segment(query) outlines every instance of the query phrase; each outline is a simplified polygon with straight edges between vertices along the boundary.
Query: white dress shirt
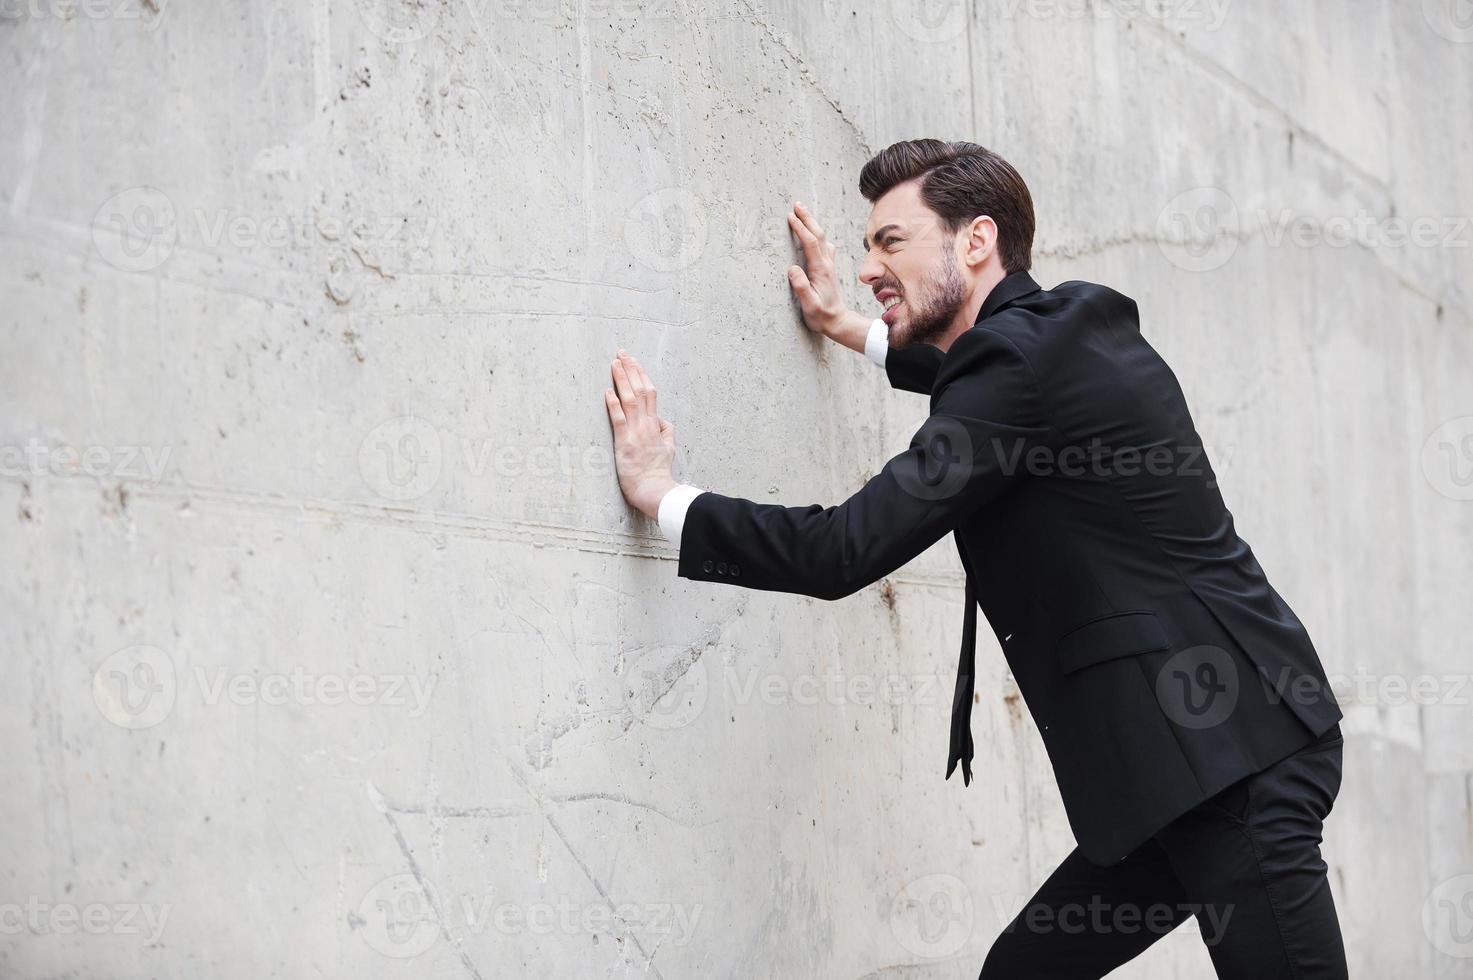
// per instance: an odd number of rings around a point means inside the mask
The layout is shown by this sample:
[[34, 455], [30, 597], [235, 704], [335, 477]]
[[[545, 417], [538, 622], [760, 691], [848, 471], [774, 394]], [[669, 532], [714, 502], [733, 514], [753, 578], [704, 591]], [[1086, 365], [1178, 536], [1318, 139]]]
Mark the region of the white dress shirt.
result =
[[[685, 516], [692, 500], [705, 490], [688, 484], [678, 484], [663, 496], [658, 507], [657, 518], [661, 531], [667, 539], [679, 547]], [[883, 320], [877, 318], [872, 323], [866, 338], [864, 354], [872, 361], [883, 369], [888, 351], [888, 328]]]

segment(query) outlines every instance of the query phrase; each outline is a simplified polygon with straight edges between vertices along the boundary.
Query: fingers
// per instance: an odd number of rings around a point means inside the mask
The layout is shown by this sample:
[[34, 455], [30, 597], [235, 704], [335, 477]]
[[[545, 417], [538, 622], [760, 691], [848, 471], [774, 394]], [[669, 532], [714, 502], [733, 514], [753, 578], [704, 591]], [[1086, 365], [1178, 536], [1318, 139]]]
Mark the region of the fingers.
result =
[[641, 406], [639, 399], [635, 395], [633, 382], [628, 373], [623, 358], [623, 351], [611, 364], [611, 372], [617, 397], [626, 416], [638, 414]]
[[631, 376], [635, 382], [636, 390], [642, 397], [645, 411], [652, 416], [657, 416], [656, 406], [657, 392], [654, 384], [641, 364], [631, 355], [626, 355], [626, 362], [631, 370]]
[[826, 233], [810, 210], [800, 202], [796, 202], [789, 216], [790, 224], [804, 246], [805, 256], [811, 264], [817, 258], [832, 260], [836, 254], [837, 249], [827, 238]]
[[788, 277], [790, 287], [802, 304], [812, 301], [812, 286], [805, 272], [798, 266], [789, 266]]
[[834, 253], [838, 251], [828, 237], [819, 221], [802, 201], [792, 205], [792, 210], [798, 217], [819, 245], [820, 249], [830, 258], [834, 258]]
[[824, 230], [819, 224], [815, 216], [801, 202], [794, 205], [808, 227], [820, 244], [829, 259], [833, 259], [837, 251], [836, 246], [828, 239]]
[[798, 217], [795, 211], [790, 211], [787, 216], [787, 220], [790, 230], [798, 239], [806, 254], [815, 240], [811, 232]]
[[826, 235], [816, 218], [808, 208], [800, 202], [794, 202], [794, 212], [806, 228], [815, 238], [826, 242]]
[[804, 252], [805, 259], [810, 268], [827, 257], [827, 250], [824, 241], [815, 234], [808, 224], [800, 215], [801, 205], [795, 205], [793, 211], [788, 214], [788, 221], [790, 228], [797, 237]]
[[618, 430], [626, 424], [626, 418], [619, 400], [613, 388], [606, 388], [605, 393], [605, 402], [612, 426]]
[[817, 237], [799, 212], [800, 206], [795, 204], [793, 208], [788, 214], [787, 218], [790, 227], [801, 242], [805, 244], [816, 241]]
[[634, 358], [621, 349], [610, 367], [618, 399], [626, 418], [637, 418], [647, 413], [654, 415], [656, 394], [654, 387], [642, 368]]

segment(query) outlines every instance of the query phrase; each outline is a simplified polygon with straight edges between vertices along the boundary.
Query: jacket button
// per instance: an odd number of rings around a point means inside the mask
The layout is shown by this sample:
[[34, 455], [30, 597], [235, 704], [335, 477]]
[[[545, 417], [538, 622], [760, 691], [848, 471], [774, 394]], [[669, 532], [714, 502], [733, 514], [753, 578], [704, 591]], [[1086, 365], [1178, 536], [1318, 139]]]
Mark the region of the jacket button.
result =
[[735, 562], [729, 565], [729, 574], [733, 577], [737, 577], [740, 573], [739, 567]]
[[717, 565], [716, 570], [718, 574], [726, 575], [727, 569], [727, 563], [722, 562]]
[[708, 573], [712, 571], [713, 567], [713, 562], [709, 560], [704, 561], [702, 566], [703, 570]]

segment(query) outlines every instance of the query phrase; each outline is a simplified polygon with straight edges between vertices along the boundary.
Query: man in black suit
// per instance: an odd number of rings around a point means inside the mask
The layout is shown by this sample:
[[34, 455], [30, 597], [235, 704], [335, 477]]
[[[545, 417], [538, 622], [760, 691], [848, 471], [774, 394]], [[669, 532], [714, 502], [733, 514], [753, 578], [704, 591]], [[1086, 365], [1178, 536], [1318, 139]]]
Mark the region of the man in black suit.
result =
[[874, 322], [843, 307], [834, 270], [835, 247], [801, 203], [787, 216], [807, 261], [787, 271], [808, 326], [882, 364], [891, 385], [930, 397], [930, 416], [903, 451], [845, 502], [832, 507], [761, 504], [677, 483], [671, 474], [675, 432], [656, 410], [656, 391], [639, 363], [620, 350], [606, 394], [621, 491], [679, 547], [678, 575], [692, 579], [838, 600], [882, 578], [951, 532], [966, 573], [965, 613], [947, 769], [971, 779], [975, 611], [980, 603], [1041, 734], [1078, 844], [992, 946], [981, 977], [1101, 977], [1195, 914], [1219, 977], [1345, 978], [1344, 950], [1319, 845], [1341, 774], [1340, 712], [1307, 633], [1236, 532], [1175, 376], [1140, 333], [1136, 303], [1108, 287], [1075, 281], [1044, 291], [1029, 275], [1035, 217], [1027, 186], [1006, 160], [973, 143], [918, 140], [892, 144], [864, 166], [859, 184], [871, 207], [860, 277], [886, 309]]

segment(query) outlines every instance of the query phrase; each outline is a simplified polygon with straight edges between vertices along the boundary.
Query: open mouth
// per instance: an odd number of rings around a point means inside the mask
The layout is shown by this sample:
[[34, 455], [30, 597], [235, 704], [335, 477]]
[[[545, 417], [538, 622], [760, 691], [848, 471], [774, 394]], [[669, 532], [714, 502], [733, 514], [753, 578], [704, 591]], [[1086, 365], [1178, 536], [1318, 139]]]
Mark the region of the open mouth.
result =
[[888, 324], [892, 324], [903, 304], [898, 292], [886, 289], [876, 296], [884, 307], [880, 318]]

